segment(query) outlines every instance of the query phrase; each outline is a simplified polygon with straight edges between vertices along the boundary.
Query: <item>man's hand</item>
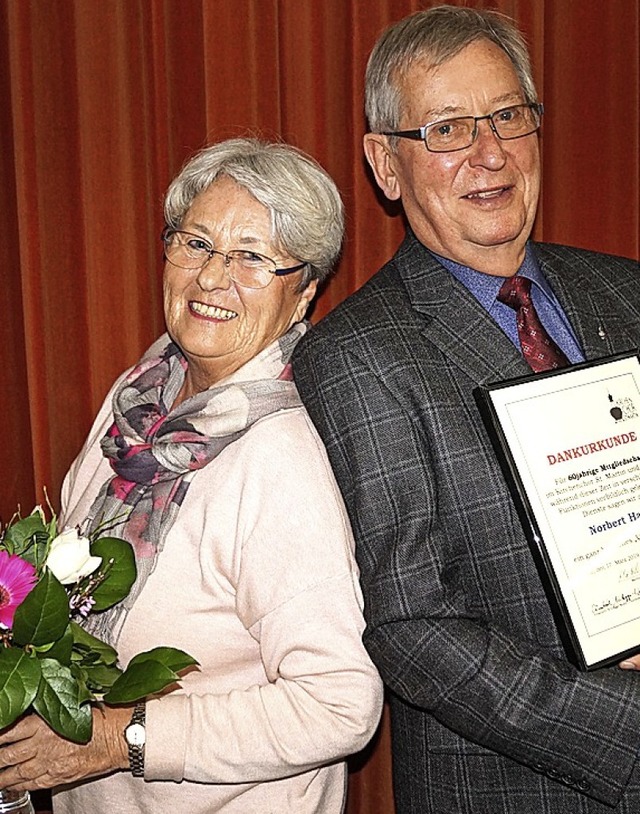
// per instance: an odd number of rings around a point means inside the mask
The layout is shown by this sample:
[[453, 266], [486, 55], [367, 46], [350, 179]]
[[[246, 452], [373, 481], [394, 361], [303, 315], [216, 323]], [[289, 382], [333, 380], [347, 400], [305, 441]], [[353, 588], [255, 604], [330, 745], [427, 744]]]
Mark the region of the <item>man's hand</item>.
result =
[[636, 656], [626, 658], [624, 661], [619, 664], [620, 668], [628, 670], [640, 670], [640, 654], [634, 655]]
[[131, 717], [131, 708], [107, 708], [93, 709], [93, 733], [91, 741], [83, 745], [72, 742], [54, 733], [43, 720], [36, 715], [28, 715], [0, 734], [0, 788], [19, 791], [48, 788], [94, 776], [103, 775], [118, 769], [127, 769], [129, 765], [127, 748], [123, 733]]

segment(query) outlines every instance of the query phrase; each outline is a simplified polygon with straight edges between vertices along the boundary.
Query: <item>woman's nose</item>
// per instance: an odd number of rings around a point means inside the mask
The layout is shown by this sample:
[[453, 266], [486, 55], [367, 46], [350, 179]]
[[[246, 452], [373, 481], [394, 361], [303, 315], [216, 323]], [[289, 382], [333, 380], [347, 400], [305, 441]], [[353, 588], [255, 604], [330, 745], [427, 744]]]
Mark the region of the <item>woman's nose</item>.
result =
[[228, 272], [228, 266], [226, 256], [220, 252], [213, 252], [211, 257], [200, 269], [197, 279], [198, 283], [202, 289], [208, 291], [218, 289], [228, 289], [231, 284], [231, 279]]

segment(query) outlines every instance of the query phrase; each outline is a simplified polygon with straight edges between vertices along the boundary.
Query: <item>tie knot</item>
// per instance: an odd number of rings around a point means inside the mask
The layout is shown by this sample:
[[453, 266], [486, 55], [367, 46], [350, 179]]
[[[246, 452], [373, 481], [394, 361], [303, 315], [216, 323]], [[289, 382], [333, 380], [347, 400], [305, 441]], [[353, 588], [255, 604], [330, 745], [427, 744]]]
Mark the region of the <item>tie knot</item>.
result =
[[527, 306], [531, 304], [531, 280], [523, 276], [515, 275], [505, 279], [498, 292], [497, 299], [504, 304], [509, 306], [517, 310], [523, 306]]

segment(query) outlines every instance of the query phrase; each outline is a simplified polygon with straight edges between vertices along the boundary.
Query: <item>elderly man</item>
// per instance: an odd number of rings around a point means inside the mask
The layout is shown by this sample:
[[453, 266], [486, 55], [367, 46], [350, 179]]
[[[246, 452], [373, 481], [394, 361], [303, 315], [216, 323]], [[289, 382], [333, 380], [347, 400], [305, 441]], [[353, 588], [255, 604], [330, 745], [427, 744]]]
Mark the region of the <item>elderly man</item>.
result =
[[[414, 14], [385, 31], [375, 47], [367, 68], [367, 113], [371, 130], [363, 144], [377, 183], [389, 199], [401, 200], [408, 222], [407, 236], [394, 257], [372, 280], [318, 325], [300, 345], [294, 362], [297, 384], [327, 447], [355, 529], [367, 612], [366, 644], [391, 692], [394, 783], [398, 814], [603, 814], [640, 812], [640, 676], [617, 666], [584, 673], [568, 662], [536, 567], [472, 395], [476, 386], [637, 348], [640, 343], [640, 294], [638, 262], [529, 240], [539, 195], [540, 165], [538, 134], [543, 112], [535, 91], [526, 46], [511, 22], [494, 12], [444, 6]], [[544, 344], [532, 348], [520, 334], [533, 318]]]

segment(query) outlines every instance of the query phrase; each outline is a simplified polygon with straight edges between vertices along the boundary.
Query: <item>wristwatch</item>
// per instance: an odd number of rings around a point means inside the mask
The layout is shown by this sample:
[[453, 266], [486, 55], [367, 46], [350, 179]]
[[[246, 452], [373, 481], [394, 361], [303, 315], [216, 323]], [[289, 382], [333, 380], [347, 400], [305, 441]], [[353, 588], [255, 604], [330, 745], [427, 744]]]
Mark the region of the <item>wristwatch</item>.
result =
[[146, 735], [145, 725], [146, 713], [146, 707], [144, 701], [136, 703], [134, 707], [133, 713], [129, 723], [124, 731], [124, 736], [127, 742], [130, 766], [133, 777], [144, 777], [144, 758]]

